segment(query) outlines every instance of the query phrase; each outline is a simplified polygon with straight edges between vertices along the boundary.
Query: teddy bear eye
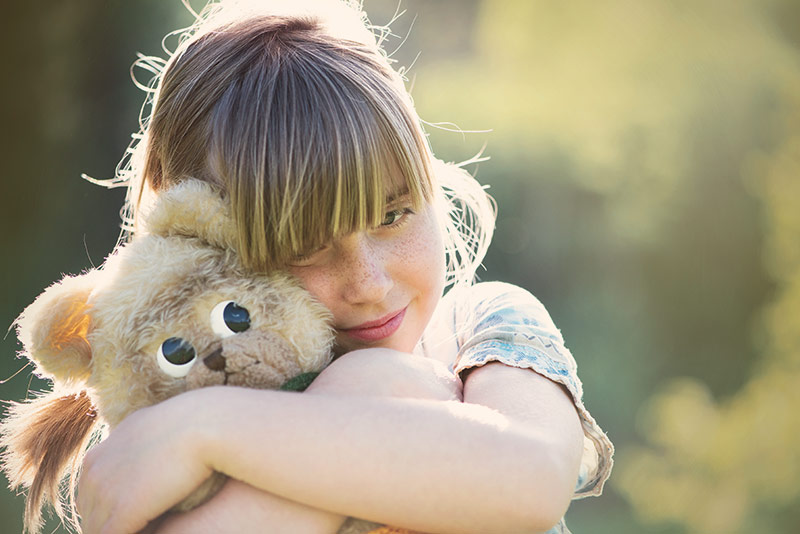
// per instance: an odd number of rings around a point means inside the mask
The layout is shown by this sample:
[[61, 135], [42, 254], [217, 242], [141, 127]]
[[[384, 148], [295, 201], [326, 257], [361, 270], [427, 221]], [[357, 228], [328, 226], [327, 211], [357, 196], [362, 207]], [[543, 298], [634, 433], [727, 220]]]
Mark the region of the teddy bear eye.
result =
[[214, 333], [223, 338], [248, 330], [250, 326], [250, 315], [247, 309], [239, 305], [233, 301], [223, 301], [216, 305], [211, 312], [211, 326]]
[[157, 355], [157, 361], [159, 366], [166, 374], [175, 378], [179, 378], [187, 375], [192, 365], [196, 358], [196, 352], [193, 346], [187, 341], [181, 338], [175, 337], [171, 337], [163, 342], [159, 347]]

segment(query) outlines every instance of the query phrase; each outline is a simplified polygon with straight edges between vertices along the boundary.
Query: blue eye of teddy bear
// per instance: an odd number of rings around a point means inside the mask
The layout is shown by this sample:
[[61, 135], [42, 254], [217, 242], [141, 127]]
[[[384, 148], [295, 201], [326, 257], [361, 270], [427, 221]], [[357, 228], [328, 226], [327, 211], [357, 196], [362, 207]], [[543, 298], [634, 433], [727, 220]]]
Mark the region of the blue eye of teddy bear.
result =
[[176, 337], [171, 337], [164, 341], [159, 347], [157, 355], [157, 362], [162, 371], [171, 376], [177, 378], [185, 376], [189, 371], [196, 357], [196, 352], [193, 346], [189, 342], [182, 338]]
[[214, 333], [223, 338], [231, 336], [249, 329], [251, 323], [249, 311], [233, 301], [224, 301], [217, 304], [212, 310], [210, 316], [211, 326]]
[[170, 363], [177, 365], [183, 365], [193, 360], [196, 354], [193, 346], [184, 339], [175, 337], [172, 337], [162, 342], [161, 349], [164, 356]]

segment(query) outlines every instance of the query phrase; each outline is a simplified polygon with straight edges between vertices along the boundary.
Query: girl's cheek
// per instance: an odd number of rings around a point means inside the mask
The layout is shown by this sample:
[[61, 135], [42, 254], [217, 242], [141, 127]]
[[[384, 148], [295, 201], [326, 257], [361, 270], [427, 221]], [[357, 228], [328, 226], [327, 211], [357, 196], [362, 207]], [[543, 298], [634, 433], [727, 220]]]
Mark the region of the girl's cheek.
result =
[[292, 275], [299, 279], [303, 287], [322, 304], [330, 310], [335, 316], [335, 298], [333, 298], [335, 282], [331, 277], [329, 273], [321, 269], [316, 269], [313, 267], [293, 267], [288, 270]]
[[429, 206], [427, 210], [421, 214], [419, 224], [411, 234], [410, 238], [402, 248], [401, 254], [407, 264], [414, 265], [417, 272], [417, 276], [425, 280], [429, 291], [434, 292], [436, 297], [440, 296], [444, 286], [445, 272], [446, 267], [445, 260], [444, 243], [441, 230], [433, 207]]

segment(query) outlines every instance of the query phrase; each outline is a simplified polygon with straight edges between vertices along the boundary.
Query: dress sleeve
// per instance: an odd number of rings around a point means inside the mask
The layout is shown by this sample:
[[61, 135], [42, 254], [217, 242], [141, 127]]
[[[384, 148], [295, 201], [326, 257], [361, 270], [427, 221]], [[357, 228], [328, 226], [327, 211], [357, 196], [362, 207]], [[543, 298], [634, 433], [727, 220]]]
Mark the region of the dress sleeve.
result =
[[582, 400], [583, 392], [574, 358], [565, 346], [561, 335], [543, 305], [532, 295], [520, 287], [498, 282], [488, 282], [475, 285], [457, 295], [449, 295], [453, 300], [455, 328], [458, 347], [454, 371], [460, 375], [466, 371], [495, 361], [519, 368], [528, 368], [566, 387], [572, 397], [581, 419], [584, 433], [584, 450], [579, 477], [573, 499], [600, 494], [612, 468], [613, 445], [585, 407]]

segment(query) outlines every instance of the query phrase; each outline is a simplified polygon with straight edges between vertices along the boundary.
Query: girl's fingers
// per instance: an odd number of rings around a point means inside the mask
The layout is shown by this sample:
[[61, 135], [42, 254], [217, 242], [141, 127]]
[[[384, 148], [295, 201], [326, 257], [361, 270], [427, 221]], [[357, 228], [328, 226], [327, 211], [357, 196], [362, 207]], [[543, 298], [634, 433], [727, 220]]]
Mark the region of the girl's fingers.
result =
[[149, 522], [158, 517], [189, 494], [211, 475], [211, 470], [204, 462], [195, 446], [198, 440], [187, 429], [188, 425], [179, 423], [186, 420], [186, 408], [197, 405], [183, 394], [157, 405], [134, 412], [115, 428], [106, 440], [94, 447], [86, 456], [78, 486], [77, 504], [84, 531], [88, 534], [129, 534], [147, 528]]
[[101, 504], [97, 500], [98, 493], [94, 464], [94, 458], [95, 450], [89, 452], [84, 460], [82, 471], [78, 484], [76, 503], [78, 513], [81, 518], [81, 523], [82, 529], [85, 534], [94, 534], [100, 531], [97, 525], [104, 522], [104, 518], [107, 514], [103, 512]]
[[81, 475], [78, 485], [78, 494], [76, 503], [81, 520], [82, 529], [85, 534], [111, 534], [117, 532], [124, 532], [121, 528], [126, 519], [114, 513], [114, 498], [117, 494], [111, 482], [116, 478], [115, 473], [116, 469], [109, 469], [104, 466], [104, 443], [89, 452], [85, 458]]

